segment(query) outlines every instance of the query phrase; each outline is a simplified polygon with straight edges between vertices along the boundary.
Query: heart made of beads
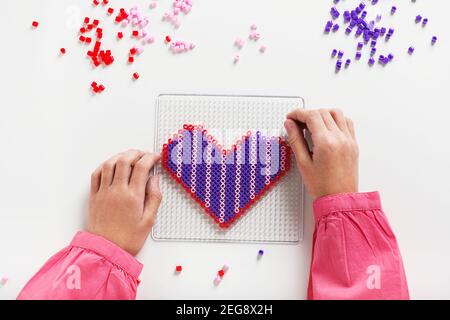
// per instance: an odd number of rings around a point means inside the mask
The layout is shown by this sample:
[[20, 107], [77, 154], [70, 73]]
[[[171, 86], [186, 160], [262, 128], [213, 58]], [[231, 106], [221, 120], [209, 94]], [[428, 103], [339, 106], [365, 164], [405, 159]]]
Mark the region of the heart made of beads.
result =
[[271, 189], [290, 169], [290, 148], [282, 137], [265, 137], [259, 132], [254, 133], [250, 131], [228, 150], [224, 149], [202, 126], [190, 125], [185, 125], [163, 146], [162, 159], [162, 165], [165, 170], [177, 183], [181, 185], [190, 196], [223, 228], [227, 228], [237, 219], [250, 209], [252, 205]]

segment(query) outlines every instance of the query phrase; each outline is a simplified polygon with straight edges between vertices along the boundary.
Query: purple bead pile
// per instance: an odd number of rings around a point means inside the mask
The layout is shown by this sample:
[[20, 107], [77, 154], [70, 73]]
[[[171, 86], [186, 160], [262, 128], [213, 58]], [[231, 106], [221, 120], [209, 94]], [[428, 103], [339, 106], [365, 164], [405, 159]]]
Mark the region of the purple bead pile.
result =
[[[389, 42], [395, 32], [395, 28], [377, 25], [382, 21], [382, 17], [379, 13], [374, 20], [365, 20], [368, 14], [366, 3], [362, 2], [352, 10], [346, 10], [341, 13], [337, 7], [341, 0], [333, 0], [334, 5], [330, 10], [331, 20], [327, 21], [324, 31], [325, 34], [329, 34], [331, 31], [335, 33], [342, 27], [346, 35], [348, 36], [354, 33], [355, 38], [360, 39], [356, 48], [355, 60], [361, 60], [363, 56], [362, 49], [366, 46], [370, 47], [369, 56], [367, 61], [369, 66], [373, 66], [377, 60], [381, 66], [385, 66], [394, 60], [394, 56], [392, 53], [384, 54], [378, 51], [377, 44], [384, 38], [384, 42]], [[335, 66], [336, 72], [339, 72], [342, 68], [343, 61], [345, 61], [345, 68], [348, 68], [352, 62], [350, 58], [344, 59], [344, 52], [338, 49], [333, 49], [331, 54], [332, 58], [338, 57]], [[429, 20], [418, 13], [414, 20], [416, 24], [421, 23], [422, 27], [427, 26]], [[397, 7], [393, 5], [390, 9], [390, 14], [393, 15], [397, 12]], [[414, 47], [410, 46], [407, 51], [410, 56], [416, 51]], [[431, 40], [431, 45], [435, 45], [437, 41], [437, 37], [433, 36]], [[379, 0], [369, 0], [370, 5], [376, 5]], [[340, 25], [338, 20], [341, 16], [343, 20], [343, 25]], [[378, 57], [374, 56], [378, 53]]]

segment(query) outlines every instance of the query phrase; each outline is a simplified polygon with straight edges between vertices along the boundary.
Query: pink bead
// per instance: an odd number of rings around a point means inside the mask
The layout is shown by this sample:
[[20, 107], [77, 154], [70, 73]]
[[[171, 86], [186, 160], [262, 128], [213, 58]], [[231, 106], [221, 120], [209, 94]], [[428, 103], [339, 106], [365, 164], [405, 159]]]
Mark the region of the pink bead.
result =
[[5, 286], [7, 284], [8, 280], [9, 280], [7, 276], [4, 275], [0, 277], [0, 287], [3, 286]]
[[153, 9], [154, 9], [158, 6], [158, 2], [156, 1], [152, 1], [150, 4], [150, 8]]
[[239, 62], [240, 58], [239, 54], [238, 56], [237, 54], [234, 59], [234, 62], [235, 64]]
[[257, 27], [254, 23], [251, 27], [251, 31], [252, 29], [253, 31], [257, 30]]
[[243, 45], [244, 47], [245, 41], [243, 39], [239, 38], [238, 37], [235, 41], [235, 46], [239, 48], [240, 49], [242, 49]]
[[262, 45], [259, 50], [261, 53], [265, 53], [265, 52], [267, 49], [268, 48], [264, 45]]
[[180, 15], [178, 14], [182, 11], [178, 8], [174, 8], [173, 12], [175, 16], [176, 15]]
[[252, 31], [249, 36], [250, 39], [256, 41], [260, 39], [260, 34], [258, 32], [254, 31]]

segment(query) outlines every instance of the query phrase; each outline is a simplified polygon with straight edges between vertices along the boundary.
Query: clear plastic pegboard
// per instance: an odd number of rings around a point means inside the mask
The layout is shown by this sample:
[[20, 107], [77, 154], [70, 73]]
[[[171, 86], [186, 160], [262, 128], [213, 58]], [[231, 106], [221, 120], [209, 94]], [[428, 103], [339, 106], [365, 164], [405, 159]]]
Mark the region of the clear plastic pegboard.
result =
[[[164, 196], [152, 234], [153, 238], [158, 241], [244, 242], [267, 243], [298, 243], [303, 238], [303, 211], [304, 187], [292, 156], [291, 169], [274, 188], [267, 193], [247, 212], [227, 229], [220, 228], [195, 200], [159, 166], [155, 168], [155, 174], [162, 174], [161, 189]], [[248, 131], [259, 131], [266, 136], [285, 136], [283, 125], [286, 114], [296, 108], [304, 108], [304, 100], [299, 97], [238, 96], [189, 95], [164, 94], [158, 97], [156, 108], [156, 121], [155, 150], [161, 150], [163, 145], [185, 124], [202, 125], [227, 149]]]

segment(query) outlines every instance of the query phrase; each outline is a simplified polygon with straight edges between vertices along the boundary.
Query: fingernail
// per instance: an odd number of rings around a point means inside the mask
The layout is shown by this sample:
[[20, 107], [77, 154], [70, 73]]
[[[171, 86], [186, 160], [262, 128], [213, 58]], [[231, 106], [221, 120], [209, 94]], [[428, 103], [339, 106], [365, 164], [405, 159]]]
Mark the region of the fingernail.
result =
[[289, 135], [289, 131], [291, 131], [294, 127], [294, 122], [293, 124], [292, 120], [286, 120], [284, 123], [284, 125]]

